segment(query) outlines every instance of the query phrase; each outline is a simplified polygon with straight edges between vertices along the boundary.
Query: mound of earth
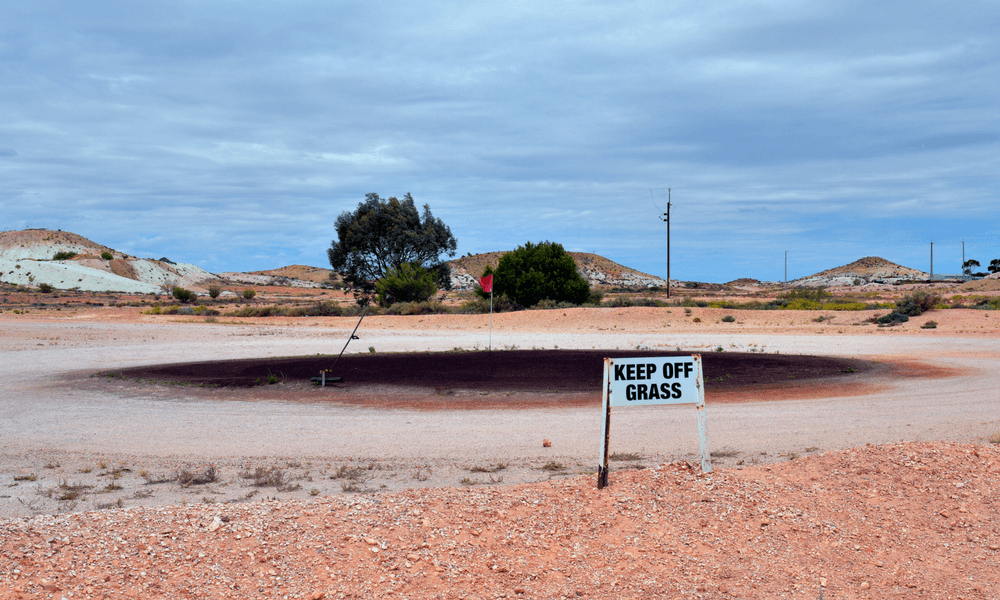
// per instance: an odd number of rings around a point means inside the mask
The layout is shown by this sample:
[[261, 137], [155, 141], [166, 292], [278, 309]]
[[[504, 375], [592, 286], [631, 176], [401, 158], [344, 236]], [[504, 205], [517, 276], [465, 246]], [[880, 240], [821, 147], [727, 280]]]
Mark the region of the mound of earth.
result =
[[292, 265], [276, 269], [257, 271], [244, 273], [240, 272], [220, 272], [216, 276], [235, 283], [262, 286], [283, 286], [305, 288], [319, 288], [329, 284], [335, 280], [330, 277], [334, 275], [333, 270], [303, 265]]
[[903, 280], [922, 279], [927, 279], [930, 275], [921, 271], [896, 264], [879, 257], [865, 257], [849, 264], [820, 272], [810, 276], [798, 279], [790, 283], [797, 286], [833, 286], [856, 285], [870, 283], [891, 283]]
[[[357, 390], [369, 388], [430, 391], [440, 396], [517, 393], [522, 394], [595, 394], [599, 399], [603, 373], [603, 359], [636, 356], [687, 356], [691, 353], [611, 350], [512, 350], [501, 351], [393, 353], [344, 355], [334, 367], [335, 356], [315, 356], [280, 358], [262, 358], [145, 366], [102, 373], [106, 376], [176, 384], [181, 383], [206, 387], [250, 388], [268, 385], [269, 381], [307, 384], [323, 370], [344, 379], [339, 387]], [[843, 387], [861, 380], [876, 367], [871, 361], [817, 356], [714, 352], [702, 355], [706, 393], [714, 394], [795, 385], [822, 383]]]
[[561, 477], [544, 483], [499, 487], [483, 482], [465, 487], [335, 496], [288, 502], [218, 502], [210, 498], [211, 485], [194, 485], [206, 499], [183, 506], [117, 509], [0, 521], [0, 574], [4, 598], [409, 598], [584, 598], [588, 600], [656, 598], [845, 598], [995, 598], [1000, 587], [997, 564], [1000, 547], [996, 523], [1000, 451], [993, 445], [913, 443], [864, 447], [766, 465], [717, 471], [707, 476], [680, 462], [612, 473], [610, 487], [597, 491], [592, 476]]
[[[0, 281], [18, 285], [35, 287], [46, 283], [56, 289], [102, 292], [144, 293], [159, 293], [166, 287], [177, 285], [188, 288], [197, 288], [200, 283], [214, 278], [212, 274], [194, 265], [177, 263], [167, 260], [140, 259], [99, 244], [73, 233], [40, 229], [0, 232]], [[58, 253], [71, 254], [69, 258], [53, 260]]]

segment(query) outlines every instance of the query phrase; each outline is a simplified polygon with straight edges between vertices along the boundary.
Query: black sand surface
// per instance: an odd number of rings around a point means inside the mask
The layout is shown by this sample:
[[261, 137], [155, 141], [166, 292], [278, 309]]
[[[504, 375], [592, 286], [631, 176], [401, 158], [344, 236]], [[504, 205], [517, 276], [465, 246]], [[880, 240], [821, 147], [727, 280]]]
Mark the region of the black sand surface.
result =
[[[603, 359], [636, 356], [686, 356], [692, 353], [674, 352], [603, 350], [557, 350], [517, 350], [354, 354], [343, 356], [334, 367], [335, 356], [307, 356], [276, 358], [251, 358], [234, 360], [154, 365], [103, 372], [104, 375], [158, 382], [237, 388], [248, 388], [267, 384], [271, 375], [283, 382], [307, 382], [323, 370], [332, 368], [327, 375], [342, 377], [346, 386], [396, 386], [405, 388], [488, 390], [496, 392], [586, 392], [600, 389], [603, 371]], [[744, 390], [767, 386], [802, 383], [834, 385], [858, 382], [876, 367], [871, 361], [817, 356], [716, 352], [702, 354], [706, 392]]]

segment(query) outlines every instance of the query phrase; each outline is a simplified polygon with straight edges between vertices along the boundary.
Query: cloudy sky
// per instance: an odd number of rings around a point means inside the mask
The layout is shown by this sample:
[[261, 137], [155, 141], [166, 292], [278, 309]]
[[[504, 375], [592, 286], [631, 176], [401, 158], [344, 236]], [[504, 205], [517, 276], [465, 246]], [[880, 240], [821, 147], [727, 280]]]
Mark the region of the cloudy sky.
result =
[[786, 250], [790, 280], [871, 255], [927, 271], [933, 239], [935, 273], [958, 273], [963, 252], [984, 264], [1000, 255], [1000, 6], [997, 2], [702, 2], [343, 2], [298, 0], [178, 2], [6, 0], [0, 7], [0, 227], [64, 229], [134, 255], [195, 263], [211, 271], [268, 269], [295, 263], [325, 267], [335, 219], [374, 191], [385, 197], [410, 193], [449, 225], [459, 241], [459, 255], [514, 248], [527, 241], [552, 240], [659, 276], [665, 274], [665, 226], [660, 219], [671, 187], [672, 275], [677, 279], [722, 282], [741, 277], [782, 280]]

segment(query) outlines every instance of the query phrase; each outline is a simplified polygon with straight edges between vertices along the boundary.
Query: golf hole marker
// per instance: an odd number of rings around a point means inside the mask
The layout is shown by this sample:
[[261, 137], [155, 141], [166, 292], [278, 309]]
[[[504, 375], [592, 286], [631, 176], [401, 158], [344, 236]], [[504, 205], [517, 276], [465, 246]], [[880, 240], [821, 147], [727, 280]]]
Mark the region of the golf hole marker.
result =
[[611, 408], [618, 407], [676, 404], [695, 404], [697, 409], [698, 433], [703, 473], [712, 471], [707, 431], [702, 362], [700, 354], [680, 357], [622, 358], [604, 358], [603, 401], [604, 417], [602, 431], [602, 450], [598, 473], [597, 488], [602, 489], [608, 485], [608, 474]]

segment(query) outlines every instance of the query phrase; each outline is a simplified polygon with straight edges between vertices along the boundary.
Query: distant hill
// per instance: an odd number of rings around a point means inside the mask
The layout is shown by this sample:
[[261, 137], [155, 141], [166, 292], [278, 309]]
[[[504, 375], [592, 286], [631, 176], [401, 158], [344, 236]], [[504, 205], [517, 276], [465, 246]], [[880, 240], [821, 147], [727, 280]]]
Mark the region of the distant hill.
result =
[[[40, 229], [0, 232], [0, 282], [36, 287], [44, 282], [58, 289], [75, 289], [86, 291], [141, 293], [161, 293], [166, 286], [177, 285], [203, 293], [209, 284], [227, 281], [239, 284], [266, 286], [321, 287], [329, 283], [334, 272], [329, 269], [300, 265], [244, 273], [234, 272], [212, 274], [194, 265], [174, 263], [165, 257], [158, 259], [141, 259], [110, 248], [73, 233]], [[593, 286], [600, 288], [644, 289], [667, 284], [663, 279], [624, 266], [592, 253], [570, 252], [579, 272]], [[449, 262], [454, 290], [476, 289], [478, 278], [487, 266], [496, 267], [504, 251], [464, 256]], [[54, 260], [59, 253], [67, 255], [59, 260]]]
[[827, 286], [840, 286], [870, 283], [891, 283], [902, 280], [914, 280], [927, 279], [930, 275], [921, 271], [896, 264], [879, 257], [865, 257], [849, 264], [820, 272], [813, 275], [788, 282], [793, 285], [810, 287]]
[[281, 268], [243, 273], [239, 272], [221, 272], [216, 275], [221, 278], [236, 283], [265, 286], [282, 286], [306, 288], [319, 288], [330, 282], [335, 273], [329, 269], [300, 265], [291, 265]]
[[280, 268], [261, 271], [254, 271], [253, 274], [265, 275], [275, 277], [281, 277], [317, 283], [323, 283], [329, 281], [334, 274], [332, 270], [323, 268], [301, 265], [293, 265]]
[[[643, 289], [656, 286], [666, 287], [666, 280], [621, 265], [601, 256], [591, 253], [569, 252], [575, 263], [578, 271], [592, 286], [610, 288]], [[453, 288], [457, 290], [470, 290], [476, 288], [478, 279], [487, 266], [496, 268], [500, 259], [506, 252], [500, 251], [466, 256], [450, 261]]]
[[[130, 293], [160, 293], [164, 286], [178, 285], [188, 288], [196, 288], [204, 281], [214, 279], [212, 274], [194, 265], [174, 263], [165, 259], [140, 259], [99, 244], [73, 233], [40, 229], [0, 232], [0, 281], [17, 285], [36, 286], [45, 283], [57, 289], [76, 289], [84, 291], [110, 291]], [[58, 260], [54, 260], [59, 252], [71, 256]]]

